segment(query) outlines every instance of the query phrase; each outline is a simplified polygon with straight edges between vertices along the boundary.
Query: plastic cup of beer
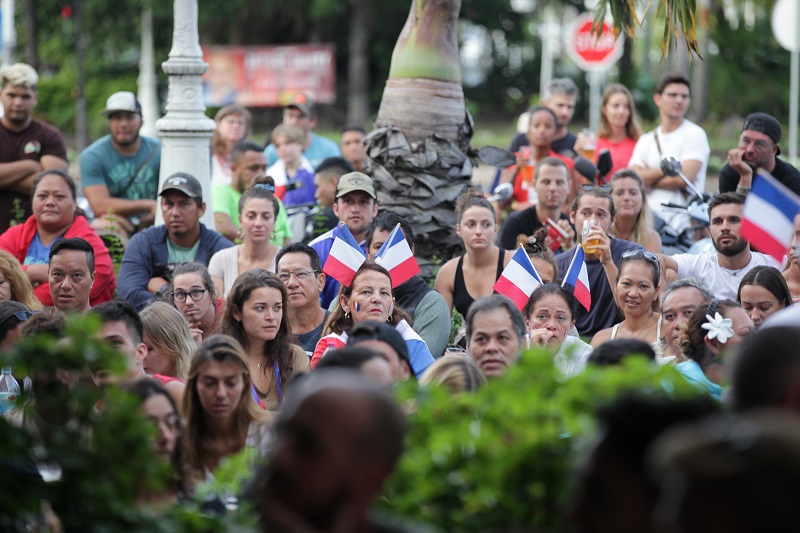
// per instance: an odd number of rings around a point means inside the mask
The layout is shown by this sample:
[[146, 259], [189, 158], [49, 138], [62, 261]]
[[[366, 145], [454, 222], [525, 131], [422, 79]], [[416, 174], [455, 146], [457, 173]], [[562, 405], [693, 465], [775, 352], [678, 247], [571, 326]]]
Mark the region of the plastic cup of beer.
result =
[[581, 133], [584, 138], [584, 142], [580, 150], [580, 155], [590, 161], [594, 162], [596, 157], [597, 141], [595, 133], [589, 129], [584, 129]]
[[583, 238], [582, 239], [584, 251], [588, 254], [594, 254], [596, 251], [600, 241], [600, 239], [596, 237], [589, 238], [589, 234], [593, 227], [598, 227], [599, 223], [593, 219], [584, 220], [583, 224], [582, 233]]

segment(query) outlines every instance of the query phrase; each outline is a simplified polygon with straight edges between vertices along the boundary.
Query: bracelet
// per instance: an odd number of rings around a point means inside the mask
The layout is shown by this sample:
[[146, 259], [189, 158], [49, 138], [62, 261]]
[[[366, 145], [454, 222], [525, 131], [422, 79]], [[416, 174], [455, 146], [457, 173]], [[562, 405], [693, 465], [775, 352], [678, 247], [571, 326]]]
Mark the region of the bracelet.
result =
[[737, 186], [736, 191], [738, 193], [743, 195], [747, 195], [750, 192], [751, 188], [749, 187], [745, 187]]

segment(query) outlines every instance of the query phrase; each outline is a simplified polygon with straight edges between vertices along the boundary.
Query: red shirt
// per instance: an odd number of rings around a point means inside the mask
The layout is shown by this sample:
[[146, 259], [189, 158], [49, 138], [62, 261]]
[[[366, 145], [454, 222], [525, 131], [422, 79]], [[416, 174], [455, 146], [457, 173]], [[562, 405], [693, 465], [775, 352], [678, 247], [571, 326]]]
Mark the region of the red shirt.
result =
[[[83, 216], [76, 216], [73, 222], [62, 237], [66, 238], [79, 237], [87, 241], [93, 248], [95, 252], [95, 270], [97, 274], [90, 293], [90, 303], [92, 307], [112, 299], [116, 286], [116, 279], [113, 263], [108, 250], [103, 241], [89, 225]], [[24, 263], [26, 253], [37, 232], [36, 217], [30, 216], [25, 223], [11, 227], [0, 236], [0, 249], [7, 251], [16, 257], [20, 264]], [[50, 292], [49, 283], [44, 283], [34, 288], [34, 293], [45, 307], [54, 305]], [[27, 265], [22, 265], [23, 270], [27, 270]]]
[[605, 180], [610, 181], [610, 177], [617, 171], [627, 168], [637, 141], [631, 138], [626, 138], [620, 141], [613, 142], [605, 138], [598, 138], [597, 143], [596, 158], [601, 150], [606, 149], [610, 151], [613, 167], [608, 175]]

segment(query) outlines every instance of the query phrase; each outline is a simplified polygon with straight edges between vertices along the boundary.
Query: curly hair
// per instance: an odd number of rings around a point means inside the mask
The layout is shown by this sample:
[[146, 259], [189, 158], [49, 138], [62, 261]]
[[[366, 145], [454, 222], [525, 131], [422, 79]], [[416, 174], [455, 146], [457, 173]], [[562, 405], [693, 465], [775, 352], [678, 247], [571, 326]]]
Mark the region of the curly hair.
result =
[[[346, 315], [339, 302], [343, 296], [349, 299], [352, 295], [354, 287], [359, 277], [365, 273], [370, 271], [384, 274], [391, 281], [391, 276], [387, 270], [381, 266], [371, 261], [364, 262], [356, 273], [349, 287], [342, 284], [337, 299], [337, 305], [323, 328], [322, 337], [332, 333], [340, 334], [344, 332], [348, 332], [354, 325], [352, 315]], [[404, 319], [409, 325], [413, 325], [413, 321], [409, 314], [397, 305], [395, 304], [390, 318], [394, 326]]]
[[741, 307], [737, 302], [727, 299], [722, 300], [714, 299], [697, 308], [692, 316], [688, 321], [679, 338], [679, 345], [683, 355], [695, 361], [702, 367], [708, 366], [715, 356], [707, 346], [705, 342], [708, 332], [701, 327], [707, 322], [706, 315], [712, 315], [719, 312], [723, 317], [727, 317], [727, 313], [732, 309]]
[[517, 239], [516, 248], [523, 247], [526, 253], [531, 259], [537, 258], [550, 264], [553, 268], [553, 272], [559, 272], [553, 255], [550, 250], [545, 245], [545, 241], [548, 235], [548, 230], [547, 226], [543, 226], [538, 229], [530, 236], [523, 234], [518, 234]]

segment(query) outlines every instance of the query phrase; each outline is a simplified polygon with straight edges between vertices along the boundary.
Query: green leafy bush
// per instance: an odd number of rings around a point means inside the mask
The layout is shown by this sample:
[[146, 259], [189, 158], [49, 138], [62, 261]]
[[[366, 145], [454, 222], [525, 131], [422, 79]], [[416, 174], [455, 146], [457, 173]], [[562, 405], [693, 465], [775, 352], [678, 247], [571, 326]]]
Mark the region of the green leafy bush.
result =
[[[112, 388], [102, 391], [93, 385], [87, 370], [102, 368], [118, 375], [125, 374], [127, 367], [124, 356], [93, 337], [99, 326], [96, 317], [70, 319], [64, 340], [41, 336], [23, 339], [13, 352], [0, 355], [2, 367], [11, 366], [16, 376], [34, 375], [35, 402], [48, 402], [50, 414], [57, 410], [70, 423], [37, 423], [44, 431], [30, 434], [11, 424], [8, 417], [0, 418], [0, 450], [4, 471], [0, 494], [3, 510], [0, 514], [0, 531], [29, 531], [32, 524], [42, 524], [41, 509], [42, 499], [49, 503], [65, 531], [99, 532], [118, 531], [136, 532], [213, 531], [224, 530], [222, 520], [203, 516], [195, 504], [172, 508], [163, 515], [139, 504], [141, 495], [163, 488], [170, 474], [168, 466], [157, 458], [153, 449], [154, 426], [141, 415], [137, 399], [122, 390]], [[54, 376], [59, 371], [81, 376], [67, 395], [62, 387], [43, 386], [44, 375]], [[47, 483], [38, 483], [35, 478], [37, 469], [41, 472], [42, 465], [50, 465], [50, 472], [60, 471], [60, 478]], [[35, 419], [30, 395], [23, 392], [16, 407]]]
[[405, 453], [385, 492], [383, 504], [390, 512], [437, 526], [447, 531], [562, 529], [561, 511], [569, 490], [575, 446], [591, 437], [595, 429], [594, 413], [597, 407], [627, 391], [659, 396], [688, 397], [698, 393], [671, 368], [654, 366], [642, 358], [630, 358], [623, 367], [588, 368], [583, 374], [566, 381], [558, 373], [549, 354], [528, 351], [506, 376], [492, 381], [476, 393], [451, 396], [443, 390], [406, 388], [403, 392], [404, 400], [416, 408], [411, 417]]

